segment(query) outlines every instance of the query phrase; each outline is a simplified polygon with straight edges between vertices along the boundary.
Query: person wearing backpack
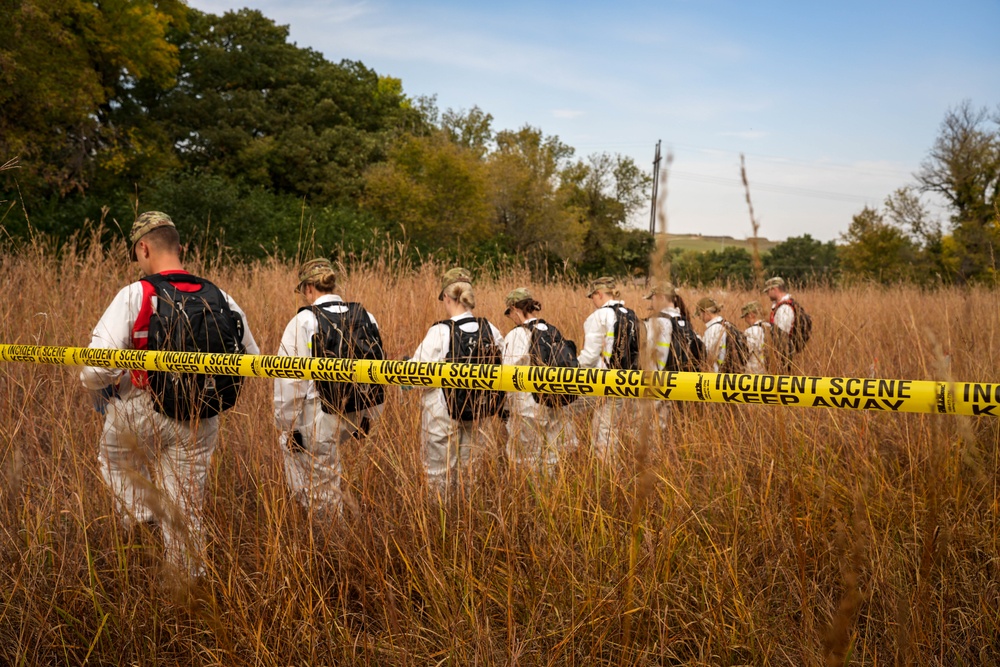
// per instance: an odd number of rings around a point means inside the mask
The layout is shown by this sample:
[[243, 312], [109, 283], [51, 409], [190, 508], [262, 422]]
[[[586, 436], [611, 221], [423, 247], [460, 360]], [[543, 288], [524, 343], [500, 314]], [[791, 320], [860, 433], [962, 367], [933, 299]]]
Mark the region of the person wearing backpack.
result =
[[[626, 307], [613, 277], [601, 277], [589, 283], [587, 295], [595, 309], [584, 322], [585, 341], [578, 357], [579, 368], [639, 370], [639, 344], [638, 321], [634, 312]], [[616, 447], [621, 424], [635, 413], [630, 400], [610, 397], [601, 397], [593, 401], [594, 407], [591, 429], [593, 451], [603, 458], [611, 454]]]
[[[508, 457], [515, 466], [524, 466], [543, 472], [550, 472], [556, 467], [562, 454], [576, 448], [577, 441], [571, 413], [565, 408], [577, 397], [564, 395], [509, 392], [506, 401], [508, 417], [507, 426], [509, 437], [507, 447]], [[573, 341], [564, 339], [556, 327], [535, 316], [541, 309], [541, 304], [534, 299], [529, 289], [522, 286], [510, 292], [505, 299], [505, 314], [516, 326], [505, 336], [503, 364], [508, 365], [529, 366], [577, 367], [576, 347]]]
[[[114, 495], [116, 507], [127, 530], [160, 524], [166, 561], [179, 568], [180, 574], [201, 575], [204, 534], [201, 516], [205, 484], [219, 432], [219, 413], [234, 403], [243, 379], [238, 377], [84, 367], [80, 374], [81, 383], [95, 395], [95, 407], [105, 418], [98, 456], [103, 479]], [[137, 349], [260, 354], [242, 310], [230, 296], [209, 282], [183, 270], [179, 233], [168, 214], [150, 211], [137, 216], [130, 233], [132, 260], [137, 263], [145, 277], [120, 289], [93, 330], [90, 348]], [[209, 341], [200, 345], [214, 349], [198, 349], [193, 340]]]
[[765, 281], [763, 292], [771, 299], [770, 323], [772, 327], [771, 332], [780, 373], [787, 374], [793, 372], [793, 356], [804, 348], [810, 337], [812, 328], [812, 319], [788, 292], [784, 278], [776, 276]]
[[[423, 391], [420, 433], [425, 469], [432, 493], [446, 490], [457, 481], [461, 469], [466, 469], [472, 457], [480, 420], [499, 413], [503, 406], [504, 391], [429, 388]], [[476, 303], [471, 274], [463, 268], [453, 268], [442, 275], [439, 299], [449, 318], [433, 324], [410, 359], [417, 362], [502, 363], [503, 338], [499, 330], [487, 320], [473, 316]]]
[[696, 307], [696, 316], [700, 316], [705, 325], [703, 340], [706, 351], [706, 364], [710, 372], [723, 373], [743, 373], [749, 354], [745, 339], [737, 327], [720, 315], [723, 307], [710, 297], [701, 298]]
[[[650, 302], [650, 315], [646, 320], [647, 345], [650, 351], [648, 366], [648, 370], [696, 372], [705, 356], [704, 345], [693, 329], [685, 302], [670, 282], [660, 282], [654, 284], [644, 298]], [[670, 401], [656, 401], [655, 410], [659, 427], [664, 431], [669, 425], [669, 417], [671, 406]]]
[[747, 327], [743, 333], [746, 340], [749, 354], [745, 368], [745, 372], [749, 374], [763, 374], [767, 372], [767, 343], [770, 336], [771, 324], [761, 321], [762, 308], [756, 300], [744, 305], [741, 310], [741, 316]]
[[[340, 486], [339, 448], [353, 438], [364, 437], [381, 411], [384, 400], [384, 386], [372, 384], [275, 378], [273, 400], [276, 423], [281, 434], [279, 442], [283, 454], [286, 482], [291, 493], [307, 507], [333, 518], [342, 512], [343, 498]], [[295, 291], [305, 303], [286, 326], [277, 352], [278, 356], [323, 357], [384, 360], [383, 344], [376, 320], [360, 303], [345, 302], [337, 292], [336, 269], [328, 259], [318, 258], [305, 263], [300, 270]]]

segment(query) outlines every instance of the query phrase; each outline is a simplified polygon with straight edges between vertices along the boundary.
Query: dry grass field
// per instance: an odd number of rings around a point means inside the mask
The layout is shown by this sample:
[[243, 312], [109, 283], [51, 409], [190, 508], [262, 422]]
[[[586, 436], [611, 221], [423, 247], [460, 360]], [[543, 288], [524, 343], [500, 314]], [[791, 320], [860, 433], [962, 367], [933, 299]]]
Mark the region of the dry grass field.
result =
[[[668, 434], [638, 424], [626, 434], [620, 462], [606, 467], [583, 448], [567, 457], [555, 476], [542, 478], [506, 466], [500, 428], [489, 427], [472, 484], [442, 506], [427, 499], [418, 446], [418, 391], [389, 390], [385, 416], [368, 438], [343, 452], [345, 479], [360, 509], [333, 526], [317, 524], [286, 496], [270, 405], [270, 381], [250, 379], [236, 409], [226, 414], [208, 490], [209, 574], [194, 588], [160, 577], [160, 546], [154, 532], [130, 537], [118, 524], [96, 463], [101, 421], [71, 368], [3, 363], [0, 367], [0, 665], [202, 665], [551, 665], [1000, 665], [1000, 459], [997, 419], [750, 406], [682, 405]], [[928, 291], [864, 287], [797, 293], [817, 321], [803, 364], [809, 374], [1000, 381], [1000, 293], [985, 289]], [[38, 248], [0, 257], [0, 343], [87, 345], [91, 328], [118, 289], [138, 276], [136, 266], [96, 250], [67, 250], [59, 256]], [[379, 319], [391, 357], [411, 355], [429, 325], [445, 316], [437, 299], [439, 267], [416, 268], [389, 255], [359, 264], [344, 275], [342, 295], [363, 302]], [[204, 270], [243, 306], [262, 349], [272, 353], [294, 308], [295, 268], [277, 261]], [[532, 285], [543, 305], [542, 315], [579, 342], [590, 305], [579, 287], [553, 283]], [[529, 277], [515, 273], [478, 283], [478, 311], [506, 331], [502, 297]], [[731, 317], [754, 294], [713, 291]], [[626, 289], [626, 302], [642, 311], [639, 287]]]

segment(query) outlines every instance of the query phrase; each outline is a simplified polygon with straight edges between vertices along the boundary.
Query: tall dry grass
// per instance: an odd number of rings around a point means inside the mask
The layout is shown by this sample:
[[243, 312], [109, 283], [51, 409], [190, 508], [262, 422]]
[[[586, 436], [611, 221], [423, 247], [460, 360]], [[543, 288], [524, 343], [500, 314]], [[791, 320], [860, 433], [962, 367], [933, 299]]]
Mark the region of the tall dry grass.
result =
[[[0, 366], [0, 664], [253, 664], [991, 665], [1000, 653], [1000, 504], [997, 420], [752, 406], [681, 405], [669, 434], [630, 428], [620, 466], [603, 467], [583, 450], [570, 455], [552, 478], [539, 478], [505, 465], [498, 429], [491, 431], [471, 485], [442, 507], [426, 501], [418, 447], [418, 393], [390, 389], [385, 417], [368, 439], [343, 451], [345, 481], [360, 505], [358, 513], [331, 527], [312, 521], [285, 494], [267, 380], [249, 380], [238, 407], [225, 416], [208, 491], [209, 575], [197, 589], [166, 585], [155, 535], [130, 536], [120, 528], [96, 466], [100, 423], [71, 368], [6, 364]], [[994, 291], [859, 287], [796, 294], [816, 318], [816, 331], [802, 364], [814, 374], [998, 381], [1000, 300]], [[91, 247], [54, 254], [38, 246], [0, 257], [0, 341], [86, 346], [91, 328], [116, 291], [136, 276], [136, 267]], [[345, 273], [343, 295], [362, 301], [379, 318], [391, 356], [410, 355], [431, 323], [441, 318], [436, 267], [415, 268], [387, 255]], [[205, 271], [240, 302], [264, 351], [275, 351], [283, 327], [294, 312], [294, 268], [274, 261]], [[548, 319], [577, 341], [590, 304], [578, 289], [556, 282], [534, 285]], [[503, 328], [502, 298], [529, 276], [514, 274], [478, 285], [478, 310]], [[757, 294], [713, 292], [729, 314]], [[638, 287], [625, 290], [628, 303], [641, 308]]]

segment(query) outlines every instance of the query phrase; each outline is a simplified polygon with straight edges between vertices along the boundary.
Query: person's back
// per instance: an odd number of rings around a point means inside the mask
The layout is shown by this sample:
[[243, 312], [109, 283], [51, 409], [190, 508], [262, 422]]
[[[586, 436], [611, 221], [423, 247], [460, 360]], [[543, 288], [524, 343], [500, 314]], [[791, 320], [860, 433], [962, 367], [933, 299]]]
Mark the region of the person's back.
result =
[[748, 357], [745, 368], [745, 373], [756, 374], [762, 374], [767, 372], [767, 347], [771, 326], [768, 322], [763, 322], [760, 318], [762, 311], [759, 304], [755, 301], [745, 304], [741, 311], [742, 318], [747, 326], [744, 332], [748, 350]]
[[[576, 436], [568, 405], [575, 397], [547, 394], [534, 394], [526, 392], [509, 392], [507, 400], [508, 455], [513, 464], [544, 472], [552, 470], [564, 453], [576, 447]], [[505, 313], [515, 325], [504, 339], [504, 365], [533, 365], [576, 367], [575, 344], [564, 339], [557, 327], [535, 317], [542, 307], [527, 288], [519, 288], [510, 292], [505, 301]]]
[[[95, 405], [105, 416], [99, 455], [103, 478], [113, 492], [124, 523], [129, 526], [160, 522], [168, 561], [190, 574], [200, 574], [203, 539], [200, 514], [209, 463], [218, 438], [218, 412], [226, 403], [209, 400], [218, 377], [206, 387], [206, 378], [177, 377], [177, 383], [184, 388], [184, 405], [179, 407], [155, 373], [84, 367], [80, 381], [98, 397]], [[176, 346], [176, 333], [170, 319], [202, 310], [204, 334], [196, 338], [228, 338], [221, 329], [239, 328], [239, 351], [260, 354], [242, 310], [224, 291], [186, 272], [181, 264], [179, 235], [170, 217], [158, 211], [140, 214], [131, 229], [132, 256], [146, 277], [121, 289], [94, 328], [90, 348], [139, 349], [170, 349]], [[185, 526], [164, 518], [174, 515], [185, 518]]]
[[[344, 499], [340, 485], [339, 448], [352, 439], [365, 437], [381, 410], [384, 399], [384, 387], [377, 385], [331, 380], [302, 380], [275, 378], [273, 399], [275, 420], [281, 434], [279, 441], [285, 464], [286, 481], [292, 494], [307, 506], [323, 514], [330, 520], [340, 513]], [[335, 268], [328, 259], [318, 258], [305, 263], [299, 273], [296, 291], [304, 304], [286, 326], [277, 352], [278, 356], [310, 356], [352, 359], [383, 359], [382, 341], [376, 320], [361, 304], [344, 301], [336, 291], [337, 284]]]
[[[431, 388], [422, 391], [421, 440], [423, 445], [425, 469], [432, 492], [445, 491], [471, 461], [473, 447], [477, 439], [477, 421], [475, 413], [469, 420], [461, 418], [469, 406], [470, 392], [478, 390], [463, 390]], [[498, 329], [484, 318], [477, 318], [472, 314], [476, 304], [471, 275], [465, 269], [455, 268], [442, 275], [441, 290], [438, 297], [449, 317], [432, 325], [411, 358], [420, 362], [441, 362], [455, 360], [454, 341], [477, 339], [484, 346], [494, 345], [498, 352], [502, 350], [503, 338]], [[504, 393], [487, 391], [483, 394], [499, 394], [499, 398], [488, 396], [478, 397], [477, 406], [485, 399], [486, 405], [498, 407]]]
[[[638, 353], [639, 347], [637, 321], [634, 312], [627, 308], [621, 298], [615, 280], [610, 277], [603, 277], [589, 283], [588, 294], [595, 311], [584, 321], [585, 341], [577, 360], [581, 368], [593, 368], [637, 370], [639, 362]], [[593, 449], [601, 458], [610, 455], [616, 448], [622, 421], [633, 414], [632, 406], [625, 400], [609, 397], [590, 400], [594, 408], [591, 431]]]

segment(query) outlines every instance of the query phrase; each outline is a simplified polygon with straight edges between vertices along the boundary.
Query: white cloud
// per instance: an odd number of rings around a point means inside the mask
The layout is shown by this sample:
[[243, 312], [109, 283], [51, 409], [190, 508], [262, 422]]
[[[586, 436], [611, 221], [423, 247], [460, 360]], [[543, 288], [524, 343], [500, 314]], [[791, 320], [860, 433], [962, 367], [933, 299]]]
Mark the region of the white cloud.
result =
[[582, 110], [562, 109], [556, 109], [551, 111], [554, 118], [567, 119], [574, 119], [582, 116], [586, 113]]

